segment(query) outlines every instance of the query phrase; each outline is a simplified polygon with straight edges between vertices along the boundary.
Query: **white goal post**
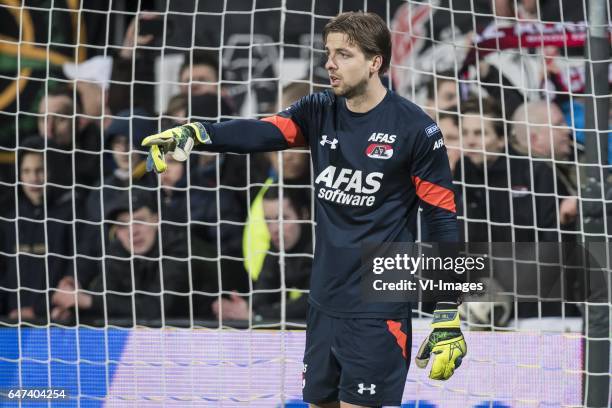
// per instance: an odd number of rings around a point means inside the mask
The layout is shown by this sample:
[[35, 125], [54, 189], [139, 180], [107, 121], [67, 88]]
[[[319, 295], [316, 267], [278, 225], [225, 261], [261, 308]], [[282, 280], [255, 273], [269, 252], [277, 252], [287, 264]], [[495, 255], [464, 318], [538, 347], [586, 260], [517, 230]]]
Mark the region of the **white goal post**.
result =
[[[598, 245], [598, 286], [568, 272], [573, 255], [562, 259], [563, 279], [556, 279], [568, 296], [551, 301], [529, 271], [542, 269], [519, 263], [486, 282], [507, 295], [492, 302], [467, 302], [460, 308], [469, 352], [457, 374], [445, 384], [429, 380], [426, 373], [411, 368], [403, 399], [407, 407], [596, 406], [610, 404], [610, 247], [605, 244], [612, 235], [612, 129], [610, 43], [612, 32], [610, 0], [219, 0], [145, 1], [0, 0], [0, 224], [0, 406], [11, 390], [64, 389], [74, 405], [145, 406], [301, 406], [301, 377], [309, 267], [313, 258], [315, 218], [313, 171], [308, 150], [246, 155], [194, 152], [186, 164], [171, 162], [172, 170], [162, 176], [144, 172], [146, 153], [139, 145], [144, 136], [188, 120], [226, 121], [235, 118], [262, 118], [280, 111], [304, 95], [328, 88], [322, 28], [338, 12], [363, 10], [378, 13], [392, 30], [393, 54], [385, 85], [423, 108], [441, 127], [453, 177], [462, 242], [558, 243], [577, 251], [583, 245]], [[428, 331], [432, 304], [414, 303], [412, 355]], [[427, 241], [427, 227], [419, 223], [419, 239]], [[284, 204], [271, 209], [263, 201], [275, 199]]]

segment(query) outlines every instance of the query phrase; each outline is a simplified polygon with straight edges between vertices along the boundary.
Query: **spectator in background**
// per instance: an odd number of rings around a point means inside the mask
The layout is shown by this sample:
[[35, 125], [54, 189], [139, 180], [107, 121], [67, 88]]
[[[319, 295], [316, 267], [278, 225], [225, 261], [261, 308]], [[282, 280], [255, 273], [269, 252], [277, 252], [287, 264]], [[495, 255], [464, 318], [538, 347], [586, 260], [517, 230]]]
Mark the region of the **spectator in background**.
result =
[[[502, 102], [505, 119], [509, 120], [517, 108], [523, 103], [544, 98], [553, 98], [561, 105], [570, 101], [569, 92], [582, 93], [585, 85], [578, 71], [568, 68], [574, 64], [569, 63], [572, 57], [583, 58], [585, 51], [583, 46], [559, 46], [543, 41], [541, 45], [529, 49], [528, 53], [520, 52], [520, 47], [508, 52], [502, 47], [502, 52], [492, 53], [478, 61], [479, 82], [491, 97]], [[496, 18], [489, 27], [494, 29], [506, 26], [513, 26], [519, 23], [534, 24], [557, 22], [567, 23], [571, 25], [583, 24], [585, 20], [584, 9], [581, 2], [573, 0], [497, 0], [493, 1]], [[523, 50], [529, 47], [523, 45]], [[484, 32], [490, 31], [485, 27]], [[607, 3], [612, 4], [611, 0]]]
[[[195, 50], [186, 54], [179, 73], [180, 90], [180, 94], [188, 97], [191, 102], [191, 106], [187, 108], [185, 116], [199, 117], [199, 119], [216, 120], [219, 115], [228, 116], [234, 115], [235, 109], [232, 99], [227, 95], [219, 85], [219, 73], [218, 68], [219, 64], [217, 56], [210, 51], [204, 50]], [[201, 97], [206, 95], [215, 97], [215, 102], [214, 109], [202, 109], [200, 105], [206, 105], [206, 99], [197, 100], [197, 97]]]
[[[263, 197], [264, 214], [272, 244], [271, 253], [266, 256], [261, 272], [253, 283], [252, 308], [254, 321], [269, 320], [280, 323], [281, 315], [281, 296], [286, 296], [285, 317], [288, 321], [305, 322], [308, 306], [307, 297], [304, 291], [308, 289], [312, 264], [312, 255], [313, 249], [310, 216], [310, 192], [303, 189], [289, 187], [283, 188], [281, 201], [279, 187], [269, 187]], [[211, 306], [218, 317], [222, 314], [223, 319], [238, 320], [248, 320], [250, 315], [248, 302], [237, 294], [233, 294], [228, 298], [222, 298]], [[284, 275], [281, 271], [280, 253], [284, 259]], [[279, 222], [282, 207], [283, 222]], [[280, 282], [284, 276], [284, 285]]]
[[92, 278], [98, 273], [101, 266], [99, 262], [91, 259], [91, 257], [103, 257], [102, 239], [109, 246], [108, 238], [109, 228], [102, 223], [105, 210], [116, 198], [133, 185], [137, 188], [153, 188], [157, 186], [157, 178], [152, 174], [146, 172], [144, 157], [140, 152], [140, 142], [144, 136], [157, 129], [157, 121], [138, 117], [145, 111], [135, 110], [132, 117], [129, 111], [120, 112], [107, 128], [105, 136], [105, 150], [111, 153], [106, 155], [104, 169], [107, 174], [101, 187], [90, 194], [85, 206], [87, 222], [77, 222], [78, 246], [78, 253], [88, 256], [79, 258], [78, 279], [83, 285], [87, 285]]
[[251, 278], [256, 278], [263, 265], [265, 255], [270, 247], [270, 236], [265, 226], [264, 211], [262, 199], [268, 188], [274, 185], [283, 185], [310, 191], [311, 179], [309, 161], [311, 152], [301, 149], [290, 149], [280, 152], [267, 152], [265, 155], [269, 163], [268, 176], [263, 185], [252, 188], [252, 197], [254, 197], [243, 236], [242, 247], [245, 260], [245, 266]]
[[[263, 182], [265, 166], [263, 156], [253, 156], [204, 152], [197, 152], [191, 159], [189, 170], [190, 188], [188, 192], [170, 186], [171, 179], [167, 179], [168, 185], [162, 189], [163, 211], [167, 214], [176, 213], [177, 206], [186, 206], [187, 196], [190, 202], [191, 217], [188, 221], [191, 232], [220, 249], [222, 258], [220, 262], [223, 290], [244, 292], [249, 290], [249, 279], [242, 262], [232, 258], [242, 257], [242, 236], [248, 208], [248, 200], [247, 187], [254, 182]], [[176, 95], [170, 100], [166, 116], [176, 124], [184, 123], [185, 117], [218, 119], [220, 103], [222, 112], [231, 108], [215, 93], [205, 93], [189, 97], [183, 94]], [[187, 174], [184, 166], [181, 178], [178, 178], [179, 166], [185, 163], [174, 163], [175, 174], [172, 180], [176, 180], [177, 187], [186, 186]], [[162, 219], [167, 219], [165, 214]]]
[[55, 144], [55, 148], [47, 152], [47, 161], [49, 168], [49, 177], [47, 181], [62, 186], [59, 190], [55, 188], [50, 189], [50, 193], [61, 194], [72, 189], [75, 184], [84, 185], [85, 187], [78, 186], [74, 187], [77, 213], [77, 218], [85, 218], [85, 214], [80, 211], [82, 205], [93, 188], [99, 186], [101, 178], [101, 131], [99, 127], [79, 115], [82, 111], [79, 95], [66, 87], [60, 87], [49, 91], [46, 96], [41, 99], [39, 106], [38, 130], [40, 135], [50, 140]]
[[[247, 155], [222, 154], [203, 152], [194, 152], [189, 168], [190, 186], [191, 213], [192, 231], [209, 242], [216, 243], [219, 237], [222, 254], [237, 257], [241, 255], [242, 224], [246, 218], [248, 207], [246, 189], [251, 182], [263, 180], [263, 176], [253, 176], [264, 172], [253, 168], [253, 164], [262, 160], [251, 160]], [[191, 109], [188, 95], [179, 94], [174, 96], [169, 102], [165, 117], [169, 122], [165, 127], [171, 127], [185, 122], [191, 110], [191, 117], [211, 118], [216, 119], [218, 116], [219, 98], [217, 94], [207, 94], [191, 97]], [[178, 183], [186, 182], [186, 167], [183, 171], [181, 178], [176, 177]], [[241, 288], [246, 289], [249, 283], [244, 274]], [[170, 198], [165, 194], [171, 190], [167, 188], [161, 191], [164, 199]], [[251, 179], [247, 181], [247, 166], [250, 166]], [[179, 195], [187, 193], [175, 191]], [[179, 170], [177, 162], [175, 169]], [[257, 165], [263, 169], [262, 164]], [[221, 219], [221, 224], [217, 225]]]
[[[162, 230], [182, 229], [220, 249], [222, 258], [220, 262], [222, 290], [243, 292], [248, 291], [249, 281], [242, 262], [230, 258], [239, 258], [242, 254], [242, 236], [248, 208], [247, 187], [254, 182], [262, 182], [265, 169], [263, 155], [253, 157], [244, 155], [197, 152], [192, 158], [189, 166], [170, 160], [169, 164], [171, 175], [162, 175], [160, 196], [161, 200]], [[181, 92], [170, 99], [164, 118], [167, 122], [163, 127], [171, 127], [186, 122], [188, 117], [192, 120], [218, 120], [221, 115], [233, 115], [233, 110], [227, 97], [221, 97], [218, 93], [217, 59], [211, 52], [195, 51], [193, 55], [194, 66], [191, 72], [189, 64], [190, 55], [186, 54], [185, 62], [180, 71]], [[186, 190], [188, 175], [191, 189]], [[188, 223], [188, 227], [183, 227], [177, 223]]]
[[[455, 179], [465, 183], [463, 190], [464, 196], [457, 199], [467, 224], [467, 234], [463, 239], [473, 242], [533, 242], [537, 241], [552, 242], [558, 241], [557, 228], [557, 215], [555, 198], [548, 195], [554, 192], [554, 178], [551, 168], [544, 163], [537, 162], [521, 157], [506, 158], [506, 148], [504, 126], [499, 109], [492, 100], [482, 99], [482, 111], [479, 99], [470, 99], [461, 104], [461, 122], [464, 154], [463, 165], [455, 168]], [[508, 153], [512, 156], [520, 156], [510, 149]]]
[[426, 84], [426, 97], [427, 99], [424, 106], [424, 110], [429, 114], [429, 116], [435, 119], [438, 112], [456, 110], [459, 102], [457, 91], [457, 83], [455, 71], [444, 71], [434, 75], [431, 81]]
[[[242, 243], [242, 253], [245, 260], [245, 267], [252, 279], [257, 277], [262, 267], [266, 253], [270, 247], [270, 236], [266, 227], [262, 202], [263, 196], [269, 186], [276, 183], [297, 186], [310, 189], [311, 179], [309, 162], [310, 154], [309, 150], [290, 149], [280, 152], [269, 152], [264, 154], [268, 164], [263, 186], [253, 190], [251, 194], [252, 200], [248, 219], [244, 231]], [[283, 89], [281, 106], [286, 107], [292, 104], [309, 93], [310, 88], [307, 84], [300, 82], [287, 84]], [[280, 180], [281, 168], [281, 160], [283, 180]]]
[[[113, 223], [112, 230], [114, 237], [109, 246], [103, 274], [98, 274], [86, 287], [71, 277], [64, 277], [53, 296], [53, 317], [64, 320], [73, 317], [76, 307], [82, 319], [99, 319], [105, 317], [112, 319], [129, 319], [132, 324], [159, 325], [159, 319], [180, 319], [207, 318], [212, 315], [210, 306], [215, 296], [195, 294], [191, 291], [214, 293], [218, 292], [217, 263], [214, 259], [214, 249], [195, 237], [191, 238], [191, 247], [185, 245], [186, 240], [183, 234], [174, 233], [164, 238], [164, 247], [160, 248], [158, 237], [159, 216], [156, 208], [154, 195], [134, 189], [131, 194], [131, 207], [129, 200], [129, 195], [125, 193], [117, 197], [107, 209], [106, 219]], [[193, 315], [190, 310], [190, 303], [193, 303]], [[78, 290], [85, 287], [88, 293]], [[206, 257], [212, 260], [204, 260], [199, 257]]]
[[[520, 89], [537, 89], [539, 85], [539, 72], [534, 71], [530, 60], [531, 56], [523, 58], [524, 66], [517, 59], [515, 53], [497, 53], [481, 59], [477, 63], [478, 71], [478, 81], [480, 85], [488, 94], [491, 99], [500, 102], [504, 119], [509, 120], [516, 109], [527, 98], [533, 97], [533, 92], [529, 95], [524, 94]], [[515, 8], [516, 0], [494, 0], [492, 4], [496, 19], [489, 23], [497, 27], [503, 27], [515, 25], [517, 20], [522, 18], [524, 13], [522, 7]]]
[[464, 154], [470, 163], [481, 170], [486, 171], [492, 167], [498, 161], [505, 151], [505, 135], [503, 122], [497, 106], [493, 100], [487, 99], [482, 99], [482, 114], [481, 112], [479, 100], [474, 98], [461, 103], [461, 130], [463, 141]]
[[[310, 155], [309, 151], [301, 149], [291, 149], [281, 152], [269, 152], [266, 154], [270, 164], [269, 175], [273, 181], [291, 185], [300, 185], [308, 187], [310, 184], [310, 172], [309, 163]], [[280, 180], [281, 170], [283, 179]], [[282, 171], [281, 168], [281, 160], [282, 162]]]
[[144, 136], [157, 129], [157, 119], [147, 119], [146, 112], [140, 109], [122, 111], [118, 113], [106, 130], [104, 143], [106, 149], [110, 149], [111, 157], [106, 156], [104, 186], [126, 187], [131, 184], [150, 186], [156, 185], [153, 178], [147, 178], [144, 160], [146, 156], [143, 152], [140, 142]]
[[[55, 182], [67, 186], [71, 186], [75, 183], [91, 186], [97, 186], [100, 180], [100, 161], [101, 135], [100, 128], [86, 118], [81, 117], [82, 107], [80, 97], [78, 93], [66, 87], [59, 87], [50, 90], [40, 101], [38, 108], [38, 131], [40, 135], [54, 142], [57, 148], [64, 152], [54, 153], [50, 152], [49, 161], [52, 165], [64, 166], [57, 168], [53, 175], [54, 179], [48, 182]], [[74, 161], [80, 167], [76, 172], [72, 167], [72, 149], [77, 150], [74, 154]]]
[[549, 166], [555, 168], [554, 175], [557, 181], [557, 195], [561, 197], [559, 211], [560, 223], [566, 226], [574, 222], [578, 213], [576, 184], [577, 178], [577, 169], [574, 163], [570, 163], [573, 151], [573, 146], [570, 133], [561, 110], [554, 102], [537, 101], [521, 105], [514, 113], [512, 120], [513, 127], [511, 141], [512, 148], [520, 154], [537, 158], [547, 158], [552, 160]]
[[573, 151], [573, 147], [570, 133], [561, 110], [554, 102], [534, 101], [520, 106], [514, 113], [512, 117], [513, 129], [511, 142], [514, 148], [521, 153], [535, 157], [552, 159], [556, 161], [570, 161]]
[[[71, 148], [73, 144], [73, 124], [76, 119], [75, 100], [73, 91], [66, 87], [51, 89], [47, 95], [40, 100], [38, 107], [38, 131], [40, 135], [51, 140], [59, 146], [64, 147]], [[78, 105], [78, 95], [76, 103]]]
[[9, 318], [23, 320], [38, 319], [48, 323], [48, 290], [58, 284], [61, 279], [73, 270], [73, 262], [71, 258], [74, 252], [71, 221], [72, 205], [69, 193], [62, 196], [45, 194], [45, 184], [48, 174], [45, 170], [45, 149], [52, 146], [51, 140], [46, 147], [44, 139], [35, 136], [22, 141], [18, 151], [18, 165], [19, 183], [15, 202], [15, 196], [8, 196], [9, 200], [3, 204], [7, 210], [3, 215], [7, 220], [0, 221], [0, 240], [8, 254], [4, 268], [0, 273], [5, 286], [18, 291], [8, 293], [8, 308]]
[[[558, 221], [557, 200], [555, 196], [555, 179], [551, 167], [546, 163], [522, 156], [511, 147], [506, 148], [504, 126], [499, 108], [491, 99], [470, 99], [461, 104], [461, 119], [464, 154], [462, 166], [456, 166], [454, 177], [465, 184], [458, 192], [458, 213], [464, 216], [460, 218], [462, 239], [468, 242], [508, 243], [513, 242], [559, 242], [561, 236]], [[543, 298], [560, 279], [559, 271], [535, 267], [535, 261], [552, 254], [544, 250], [536, 252], [530, 250], [524, 251], [525, 246], [515, 246], [515, 253], [508, 246], [493, 248], [493, 259], [488, 277], [506, 291], [517, 294], [519, 298], [518, 317], [536, 316], [540, 313], [553, 316], [559, 313], [558, 305], [544, 305], [539, 310], [536, 303], [524, 302], [526, 296]], [[477, 304], [467, 304], [467, 310]], [[534, 258], [533, 253], [538, 253], [539, 258]], [[560, 262], [557, 257], [551, 262]]]
[[[167, 162], [169, 168], [160, 175], [161, 223], [162, 234], [167, 235], [173, 234], [187, 238], [188, 234], [193, 233], [192, 237], [206, 241], [215, 252], [218, 257], [217, 242], [221, 247], [221, 252], [229, 250], [228, 245], [238, 244], [242, 228], [240, 224], [245, 218], [237, 218], [239, 202], [230, 203], [231, 197], [236, 197], [229, 191], [218, 191], [197, 189], [193, 188], [187, 189], [187, 173], [185, 163], [170, 158]], [[249, 283], [248, 277], [241, 263], [233, 260], [223, 258], [219, 261], [221, 278], [224, 290], [247, 291]], [[217, 212], [217, 196], [222, 205], [220, 220]], [[233, 221], [239, 224], [228, 228], [226, 221]], [[205, 254], [191, 253], [197, 256], [210, 256], [211, 253]], [[223, 208], [223, 205], [230, 205], [230, 208]], [[186, 240], [183, 245], [187, 247]], [[231, 235], [232, 230], [236, 235]]]
[[187, 96], [191, 95], [218, 94], [219, 90], [218, 59], [212, 52], [204, 50], [193, 50], [193, 52], [185, 54], [185, 58], [179, 73], [180, 89], [180, 93]]
[[141, 48], [145, 46], [152, 46], [155, 37], [153, 33], [143, 33], [141, 21], [149, 21], [161, 18], [161, 16], [147, 13], [141, 13], [130, 22], [124, 36], [122, 47], [114, 57], [108, 99], [111, 112], [117, 112], [139, 108], [149, 112], [154, 112], [155, 90], [155, 80], [154, 65], [155, 57], [161, 52], [157, 50]]

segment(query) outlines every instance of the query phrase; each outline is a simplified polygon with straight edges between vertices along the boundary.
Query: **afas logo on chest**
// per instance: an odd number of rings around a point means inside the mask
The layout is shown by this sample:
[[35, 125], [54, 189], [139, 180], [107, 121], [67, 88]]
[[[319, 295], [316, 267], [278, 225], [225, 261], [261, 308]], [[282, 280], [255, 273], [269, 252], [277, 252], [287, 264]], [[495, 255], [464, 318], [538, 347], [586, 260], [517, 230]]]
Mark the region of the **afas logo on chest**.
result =
[[369, 138], [368, 141], [371, 142], [375, 142], [386, 143], [391, 144], [395, 142], [397, 136], [393, 134], [394, 135], [390, 135], [386, 133], [378, 133], [374, 132]]

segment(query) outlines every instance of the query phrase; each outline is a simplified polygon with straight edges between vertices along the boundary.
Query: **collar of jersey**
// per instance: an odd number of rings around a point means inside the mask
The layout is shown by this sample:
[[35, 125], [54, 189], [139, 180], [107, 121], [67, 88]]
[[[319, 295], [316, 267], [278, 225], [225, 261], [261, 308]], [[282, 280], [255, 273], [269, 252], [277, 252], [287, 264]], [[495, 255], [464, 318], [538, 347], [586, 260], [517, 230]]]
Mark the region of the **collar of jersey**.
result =
[[393, 92], [389, 89], [387, 89], [387, 92], [383, 100], [367, 112], [360, 113], [351, 111], [346, 105], [346, 98], [343, 97], [340, 99], [342, 103], [340, 105], [345, 112], [354, 117], [362, 117], [370, 114], [380, 109], [390, 99]]

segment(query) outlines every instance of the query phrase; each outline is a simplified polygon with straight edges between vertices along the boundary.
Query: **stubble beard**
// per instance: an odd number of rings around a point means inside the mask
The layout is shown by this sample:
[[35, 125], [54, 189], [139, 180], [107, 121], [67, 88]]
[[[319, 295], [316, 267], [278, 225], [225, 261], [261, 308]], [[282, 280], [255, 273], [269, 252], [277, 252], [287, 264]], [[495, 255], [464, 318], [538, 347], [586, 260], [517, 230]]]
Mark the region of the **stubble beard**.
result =
[[347, 87], [343, 89], [334, 89], [335, 96], [341, 96], [349, 100], [364, 95], [366, 92], [368, 84], [368, 78], [364, 78], [354, 86]]

